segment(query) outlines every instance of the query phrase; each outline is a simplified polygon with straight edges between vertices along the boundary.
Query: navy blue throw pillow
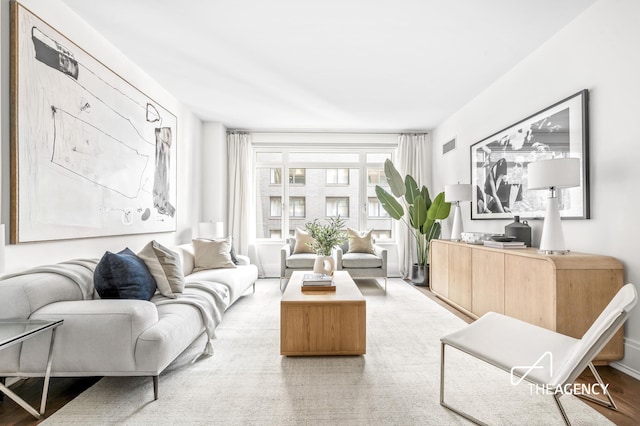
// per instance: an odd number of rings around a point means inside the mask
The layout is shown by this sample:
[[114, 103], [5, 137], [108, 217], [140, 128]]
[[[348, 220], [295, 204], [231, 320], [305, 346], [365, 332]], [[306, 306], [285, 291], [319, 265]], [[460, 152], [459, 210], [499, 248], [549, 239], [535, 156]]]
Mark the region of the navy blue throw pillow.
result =
[[94, 272], [94, 285], [97, 292], [102, 299], [129, 299], [150, 300], [153, 295], [156, 291], [157, 285], [155, 280], [142, 260], [135, 255], [128, 247], [118, 253], [113, 253], [108, 251], [103, 255]]

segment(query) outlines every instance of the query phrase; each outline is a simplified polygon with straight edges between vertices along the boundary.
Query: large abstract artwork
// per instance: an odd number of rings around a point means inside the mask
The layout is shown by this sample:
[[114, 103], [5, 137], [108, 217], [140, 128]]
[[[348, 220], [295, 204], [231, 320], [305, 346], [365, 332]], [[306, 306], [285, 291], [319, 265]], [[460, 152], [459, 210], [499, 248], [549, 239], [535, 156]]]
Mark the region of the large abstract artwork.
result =
[[129, 234], [176, 231], [177, 170], [176, 155], [177, 120], [175, 116], [20, 4], [13, 1], [12, 6], [12, 206], [12, 226], [11, 235], [13, 243]]
[[471, 146], [471, 178], [473, 186], [471, 215], [473, 219], [507, 219], [517, 215], [523, 218], [540, 218], [544, 216], [548, 191], [540, 190], [529, 190], [527, 184], [527, 167], [529, 163], [546, 159], [572, 157], [581, 159], [581, 183], [579, 187], [563, 189], [559, 192], [560, 213], [562, 218], [589, 218], [588, 129], [588, 90], [583, 90], [529, 117], [480, 141]]

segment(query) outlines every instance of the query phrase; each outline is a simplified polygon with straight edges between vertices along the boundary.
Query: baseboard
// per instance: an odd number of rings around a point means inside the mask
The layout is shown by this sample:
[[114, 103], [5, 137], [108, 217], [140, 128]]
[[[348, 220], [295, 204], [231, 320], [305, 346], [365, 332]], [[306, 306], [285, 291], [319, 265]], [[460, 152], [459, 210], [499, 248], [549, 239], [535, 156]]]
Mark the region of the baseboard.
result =
[[611, 363], [610, 366], [620, 371], [633, 377], [638, 380], [640, 380], [640, 342], [639, 342], [626, 338], [624, 340], [624, 358], [619, 361]]

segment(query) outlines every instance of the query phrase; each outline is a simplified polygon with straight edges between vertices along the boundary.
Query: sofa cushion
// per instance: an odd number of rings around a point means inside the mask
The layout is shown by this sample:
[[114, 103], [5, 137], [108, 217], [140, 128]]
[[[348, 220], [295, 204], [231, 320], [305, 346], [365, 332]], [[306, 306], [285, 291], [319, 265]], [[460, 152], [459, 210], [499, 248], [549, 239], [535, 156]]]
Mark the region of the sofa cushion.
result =
[[303, 269], [313, 269], [314, 263], [317, 257], [314, 253], [302, 253], [300, 254], [294, 254], [290, 256], [286, 259], [286, 265], [288, 268]]
[[347, 228], [347, 232], [349, 241], [349, 253], [367, 253], [374, 254], [373, 244], [372, 239], [372, 230], [366, 231], [361, 233], [357, 230], [351, 228]]
[[343, 268], [375, 268], [382, 267], [382, 259], [372, 254], [364, 253], [348, 253], [344, 255], [343, 254], [342, 263]]
[[314, 252], [310, 245], [313, 244], [314, 240], [309, 233], [299, 228], [295, 228], [295, 246], [292, 254], [309, 253], [314, 253]]
[[154, 240], [150, 242], [138, 253], [138, 257], [143, 260], [145, 264], [156, 281], [158, 289], [162, 295], [172, 298], [176, 298], [178, 293], [182, 293], [185, 286], [184, 275], [180, 258], [178, 254], [160, 244]]
[[130, 249], [126, 248], [118, 253], [113, 253], [108, 251], [103, 255], [94, 272], [94, 284], [97, 292], [102, 299], [129, 299], [150, 300], [156, 290], [157, 286], [156, 282], [143, 261], [139, 258]]
[[226, 238], [222, 239], [196, 239], [192, 240], [194, 248], [194, 267], [193, 272], [196, 272], [208, 269], [227, 268], [235, 268], [236, 266], [232, 260], [231, 255], [231, 238]]

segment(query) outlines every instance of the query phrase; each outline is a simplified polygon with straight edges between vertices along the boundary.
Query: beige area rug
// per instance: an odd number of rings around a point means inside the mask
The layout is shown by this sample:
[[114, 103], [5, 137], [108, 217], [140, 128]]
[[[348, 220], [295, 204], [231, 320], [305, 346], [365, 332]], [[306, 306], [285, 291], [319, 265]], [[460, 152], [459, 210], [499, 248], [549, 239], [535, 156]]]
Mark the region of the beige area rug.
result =
[[[193, 364], [188, 363], [203, 345], [202, 341], [196, 342], [161, 375], [159, 400], [154, 402], [151, 378], [104, 378], [46, 420], [45, 425], [94, 425], [98, 424], [165, 425], [420, 425], [470, 424], [439, 405], [440, 350], [439, 337], [465, 326], [464, 322], [402, 280], [390, 279], [386, 296], [372, 281], [359, 281], [359, 286], [367, 301], [367, 355], [358, 357], [283, 357], [279, 355], [279, 309], [280, 293], [277, 280], [259, 280], [255, 294], [246, 295], [227, 311], [217, 331], [214, 356]], [[508, 374], [451, 349], [447, 357], [447, 401], [455, 406], [464, 407], [472, 414], [490, 424], [562, 425], [562, 420], [551, 396], [532, 395], [527, 385], [512, 387]], [[574, 425], [611, 424], [607, 419], [573, 396], [567, 395], [561, 398]]]

